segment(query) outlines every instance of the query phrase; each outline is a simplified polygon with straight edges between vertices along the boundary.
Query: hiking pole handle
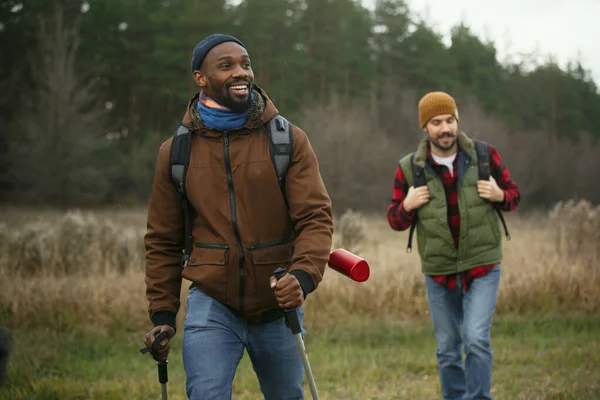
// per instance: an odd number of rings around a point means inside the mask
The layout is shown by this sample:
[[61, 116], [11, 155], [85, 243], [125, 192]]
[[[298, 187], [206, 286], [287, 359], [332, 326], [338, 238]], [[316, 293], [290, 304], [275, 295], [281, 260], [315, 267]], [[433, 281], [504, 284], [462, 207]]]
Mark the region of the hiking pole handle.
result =
[[[284, 309], [285, 316], [286, 322], [288, 326], [291, 330], [294, 335], [298, 334], [302, 331], [297, 313], [295, 307], [290, 309]], [[273, 276], [278, 280], [280, 279], [287, 273], [285, 269], [281, 268], [277, 268], [273, 273]]]
[[[163, 360], [161, 361], [157, 361], [159, 383], [164, 384], [168, 383], [168, 368], [167, 370], [168, 360]], [[157, 350], [157, 348], [165, 337], [168, 337], [169, 333], [167, 331], [163, 331], [155, 335], [155, 340], [152, 345], [153, 352]]]
[[154, 357], [157, 351], [161, 341], [166, 337], [168, 337], [168, 332], [166, 331], [162, 331], [162, 332], [155, 334], [155, 339], [151, 346], [140, 349], [141, 354], [145, 354], [149, 352]]
[[164, 339], [169, 337], [169, 332], [165, 331], [161, 331], [155, 335], [155, 339], [151, 346], [140, 349], [140, 352], [143, 354], [150, 352], [157, 364], [158, 370], [158, 378], [161, 385], [161, 395], [162, 400], [166, 400], [168, 399], [166, 382], [168, 382], [168, 372], [167, 368], [168, 362], [167, 360], [156, 360], [156, 353], [161, 343]]
[[160, 344], [164, 338], [168, 337], [169, 333], [166, 331], [161, 331], [161, 332], [155, 335], [155, 339], [151, 347], [152, 347], [152, 351], [155, 352], [157, 351]]
[[273, 276], [278, 280], [280, 279], [287, 273], [286, 270], [280, 267], [273, 271]]

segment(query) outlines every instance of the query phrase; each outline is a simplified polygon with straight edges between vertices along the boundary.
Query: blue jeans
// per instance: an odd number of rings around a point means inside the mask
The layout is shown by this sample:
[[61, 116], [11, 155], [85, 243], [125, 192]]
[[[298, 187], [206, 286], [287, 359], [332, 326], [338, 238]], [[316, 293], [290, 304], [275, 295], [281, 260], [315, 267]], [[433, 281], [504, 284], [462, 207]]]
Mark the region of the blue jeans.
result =
[[[282, 318], [270, 323], [250, 324], [223, 305], [194, 286], [187, 299], [187, 313], [184, 324], [183, 349], [183, 360], [186, 377], [186, 390], [188, 398], [195, 400], [220, 400], [231, 399], [234, 375], [246, 348], [259, 381], [261, 391], [266, 400], [303, 400], [302, 382], [304, 373], [302, 362], [295, 338]], [[304, 316], [301, 306], [297, 310], [301, 324]]]
[[[436, 282], [430, 277], [426, 275], [426, 288], [435, 337], [438, 345], [437, 356], [442, 395], [445, 400], [491, 400], [492, 353], [490, 338], [492, 319], [495, 309], [501, 271], [501, 266], [497, 265], [486, 276], [472, 280], [467, 292], [464, 292], [459, 278], [456, 289], [450, 291]], [[463, 365], [462, 349], [463, 344], [467, 359]]]

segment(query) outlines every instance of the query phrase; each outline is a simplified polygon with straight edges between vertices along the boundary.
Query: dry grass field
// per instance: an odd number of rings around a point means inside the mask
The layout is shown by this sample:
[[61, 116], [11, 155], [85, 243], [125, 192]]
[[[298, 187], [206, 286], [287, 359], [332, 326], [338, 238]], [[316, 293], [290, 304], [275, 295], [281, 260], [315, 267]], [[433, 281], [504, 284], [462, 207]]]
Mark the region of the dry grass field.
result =
[[[13, 351], [7, 379], [0, 388], [0, 399], [156, 399], [160, 394], [154, 363], [137, 352], [149, 324], [146, 308], [143, 273], [145, 215], [143, 210], [100, 210], [92, 212], [8, 209], [0, 212], [0, 322], [13, 336]], [[600, 376], [596, 370], [600, 362], [600, 209], [585, 202], [558, 203], [550, 212], [527, 216], [507, 216], [513, 240], [504, 242], [503, 274], [492, 335], [495, 357], [494, 394], [497, 399], [600, 399]], [[372, 275], [366, 283], [356, 283], [329, 269], [319, 289], [306, 302], [307, 347], [322, 399], [439, 399], [434, 340], [430, 326], [424, 288], [417, 252], [406, 254], [407, 232], [392, 232], [384, 218], [348, 212], [336, 221], [335, 247], [343, 247], [368, 259]], [[262, 398], [250, 364], [245, 357], [235, 379], [235, 399]], [[184, 379], [180, 352], [181, 336], [176, 335], [170, 360], [170, 394], [172, 399], [184, 398]], [[177, 318], [180, 326], [186, 311], [183, 307]], [[187, 285], [183, 285], [182, 300], [187, 296]]]

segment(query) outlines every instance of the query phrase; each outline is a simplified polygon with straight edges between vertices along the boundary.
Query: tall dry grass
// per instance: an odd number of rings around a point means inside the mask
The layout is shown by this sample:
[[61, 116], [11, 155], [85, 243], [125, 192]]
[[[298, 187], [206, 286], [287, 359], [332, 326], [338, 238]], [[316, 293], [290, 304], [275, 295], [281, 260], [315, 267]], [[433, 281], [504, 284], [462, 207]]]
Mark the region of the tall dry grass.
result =
[[[108, 329], [118, 327], [130, 329], [144, 329], [149, 325], [144, 288], [142, 236], [145, 216], [142, 211], [117, 212], [80, 212], [3, 215], [0, 245], [0, 312], [1, 324], [16, 325], [39, 324], [55, 328], [67, 328], [81, 324]], [[600, 298], [597, 294], [600, 286], [599, 262], [600, 250], [600, 208], [585, 201], [558, 203], [549, 213], [528, 218], [508, 215], [513, 240], [504, 242], [505, 256], [497, 312], [502, 314], [510, 313], [600, 311]], [[339, 217], [334, 247], [346, 247], [368, 260], [371, 268], [371, 278], [365, 283], [354, 282], [331, 270], [327, 270], [324, 280], [317, 291], [310, 295], [306, 304], [308, 324], [312, 327], [353, 316], [388, 316], [392, 318], [413, 318], [426, 317], [428, 313], [424, 284], [417, 252], [406, 254], [407, 232], [393, 232], [381, 216], [371, 217], [352, 211]], [[185, 300], [178, 318], [180, 325], [185, 313]], [[187, 295], [187, 284], [183, 284], [182, 301]]]
[[[504, 242], [504, 257], [497, 310], [499, 314], [516, 313], [600, 311], [600, 206], [592, 206], [588, 201], [558, 203], [549, 213], [526, 218], [506, 215], [513, 240]], [[367, 282], [361, 284], [350, 282], [339, 274], [330, 273], [309, 305], [315, 314], [346, 316], [350, 313], [388, 315], [399, 318], [410, 318], [428, 315], [424, 281], [420, 268], [418, 253], [406, 254], [406, 247], [408, 236], [407, 232], [392, 232], [386, 221], [371, 219], [362, 227], [366, 238], [359, 254], [370, 262], [371, 276]], [[342, 236], [356, 231], [355, 225], [352, 230], [339, 232]]]
[[33, 276], [100, 275], [111, 273], [122, 273], [134, 270], [139, 272], [143, 266], [143, 230], [120, 224], [118, 218], [104, 218], [93, 213], [74, 210], [55, 216], [27, 221], [20, 226], [10, 226], [6, 223], [0, 223], [0, 262], [2, 269], [13, 276], [29, 277]]

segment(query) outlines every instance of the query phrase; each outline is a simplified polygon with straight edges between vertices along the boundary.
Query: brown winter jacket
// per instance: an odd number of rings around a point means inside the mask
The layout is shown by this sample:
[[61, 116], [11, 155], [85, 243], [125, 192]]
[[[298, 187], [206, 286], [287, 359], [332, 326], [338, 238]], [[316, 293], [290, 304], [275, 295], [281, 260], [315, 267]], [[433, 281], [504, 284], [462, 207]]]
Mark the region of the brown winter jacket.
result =
[[192, 131], [192, 150], [186, 180], [186, 188], [191, 207], [193, 247], [187, 264], [183, 269], [180, 264], [184, 242], [182, 212], [179, 195], [172, 182], [169, 167], [171, 138], [164, 142], [159, 150], [148, 213], [147, 232], [144, 239], [146, 248], [146, 279], [150, 318], [157, 325], [167, 324], [175, 327], [175, 316], [179, 309], [182, 278], [189, 280], [205, 293], [242, 315], [250, 322], [270, 321], [282, 315], [268, 280], [276, 268], [283, 267], [298, 279], [306, 295], [315, 289], [321, 281], [331, 248], [333, 229], [331, 202], [321, 177], [317, 159], [306, 135], [299, 127], [293, 127], [293, 154], [285, 183], [285, 202], [271, 158], [265, 124], [279, 112], [262, 90], [255, 85], [255, 101], [246, 124], [241, 128], [224, 133], [203, 126], [196, 106], [198, 94], [191, 100], [182, 123]]

